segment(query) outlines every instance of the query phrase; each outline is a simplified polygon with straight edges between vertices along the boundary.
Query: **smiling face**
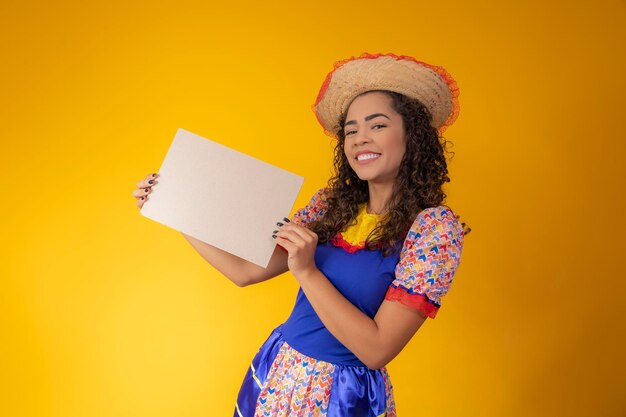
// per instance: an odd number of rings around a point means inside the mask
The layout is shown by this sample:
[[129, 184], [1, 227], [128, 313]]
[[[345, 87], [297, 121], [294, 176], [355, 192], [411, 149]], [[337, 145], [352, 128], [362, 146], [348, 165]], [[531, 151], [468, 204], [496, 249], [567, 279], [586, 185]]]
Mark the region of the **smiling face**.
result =
[[[391, 184], [395, 182], [406, 147], [403, 117], [392, 108], [392, 98], [384, 93], [375, 91], [362, 94], [353, 100], [348, 110], [344, 127], [344, 152], [350, 165], [361, 180], [365, 180], [371, 183]], [[361, 158], [356, 159], [359, 154], [363, 154]]]

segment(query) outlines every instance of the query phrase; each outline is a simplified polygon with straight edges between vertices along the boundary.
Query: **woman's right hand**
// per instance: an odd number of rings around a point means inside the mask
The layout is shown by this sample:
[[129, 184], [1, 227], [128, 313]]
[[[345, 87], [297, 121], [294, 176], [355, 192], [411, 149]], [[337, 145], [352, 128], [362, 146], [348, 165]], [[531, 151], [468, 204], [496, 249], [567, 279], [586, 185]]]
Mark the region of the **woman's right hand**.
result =
[[132, 193], [136, 200], [136, 204], [140, 209], [147, 200], [148, 196], [152, 190], [152, 186], [156, 184], [156, 179], [159, 175], [155, 173], [147, 175], [145, 179], [138, 182], [137, 187]]

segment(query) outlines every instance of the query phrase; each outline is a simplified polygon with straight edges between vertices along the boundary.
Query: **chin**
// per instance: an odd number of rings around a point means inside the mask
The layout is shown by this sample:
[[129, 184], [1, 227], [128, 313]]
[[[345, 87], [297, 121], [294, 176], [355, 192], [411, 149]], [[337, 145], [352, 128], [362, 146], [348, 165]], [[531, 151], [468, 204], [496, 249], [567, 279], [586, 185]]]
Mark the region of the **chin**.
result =
[[353, 171], [360, 180], [365, 181], [372, 179], [370, 175], [366, 176], [364, 176], [362, 172], [360, 174], [359, 170], [354, 169], [354, 167], [353, 166]]
[[357, 173], [358, 178], [363, 181], [370, 181], [374, 179], [376, 178], [370, 175], [366, 176], [362, 175], [360, 175]]

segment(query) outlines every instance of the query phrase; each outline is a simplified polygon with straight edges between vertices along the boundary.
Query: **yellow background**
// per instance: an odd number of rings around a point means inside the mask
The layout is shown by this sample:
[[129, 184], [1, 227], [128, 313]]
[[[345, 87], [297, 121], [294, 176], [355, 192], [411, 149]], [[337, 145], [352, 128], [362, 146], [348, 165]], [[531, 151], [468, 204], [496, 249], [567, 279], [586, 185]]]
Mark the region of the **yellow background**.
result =
[[53, 417], [229, 416], [250, 360], [273, 328], [288, 317], [298, 286], [290, 274], [256, 286], [238, 288], [207, 264], [177, 232], [141, 216], [130, 193], [137, 182], [160, 165], [177, 129], [182, 127], [307, 178], [293, 211], [305, 204], [330, 175], [331, 140], [323, 135], [310, 108], [333, 62], [368, 51], [402, 53], [446, 68], [460, 85], [460, 117], [444, 136], [454, 143], [447, 202], [473, 229], [466, 239], [461, 267], [436, 319], [427, 322], [401, 354], [388, 367], [394, 386], [399, 416], [626, 416], [625, 325], [624, 222], [624, 48], [626, 22], [624, 1], [529, 1], [513, 4], [480, 1], [216, 2], [205, 1], [85, 2], [3, 1], [0, 5], [0, 113], [2, 145], [0, 172], [2, 239], [0, 271], [0, 415]]

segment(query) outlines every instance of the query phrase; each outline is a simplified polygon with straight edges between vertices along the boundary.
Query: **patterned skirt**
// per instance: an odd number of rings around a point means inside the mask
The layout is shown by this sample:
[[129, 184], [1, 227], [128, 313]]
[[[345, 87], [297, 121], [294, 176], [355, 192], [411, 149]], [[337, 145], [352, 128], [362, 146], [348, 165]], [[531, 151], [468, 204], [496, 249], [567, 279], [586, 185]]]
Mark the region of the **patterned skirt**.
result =
[[234, 412], [234, 417], [277, 417], [281, 416], [300, 417], [324, 416], [329, 417], [396, 417], [395, 405], [392, 386], [386, 368], [373, 370], [364, 366], [351, 366], [326, 362], [309, 357], [293, 349], [282, 337], [281, 324], [273, 331], [254, 357], [241, 386]]

